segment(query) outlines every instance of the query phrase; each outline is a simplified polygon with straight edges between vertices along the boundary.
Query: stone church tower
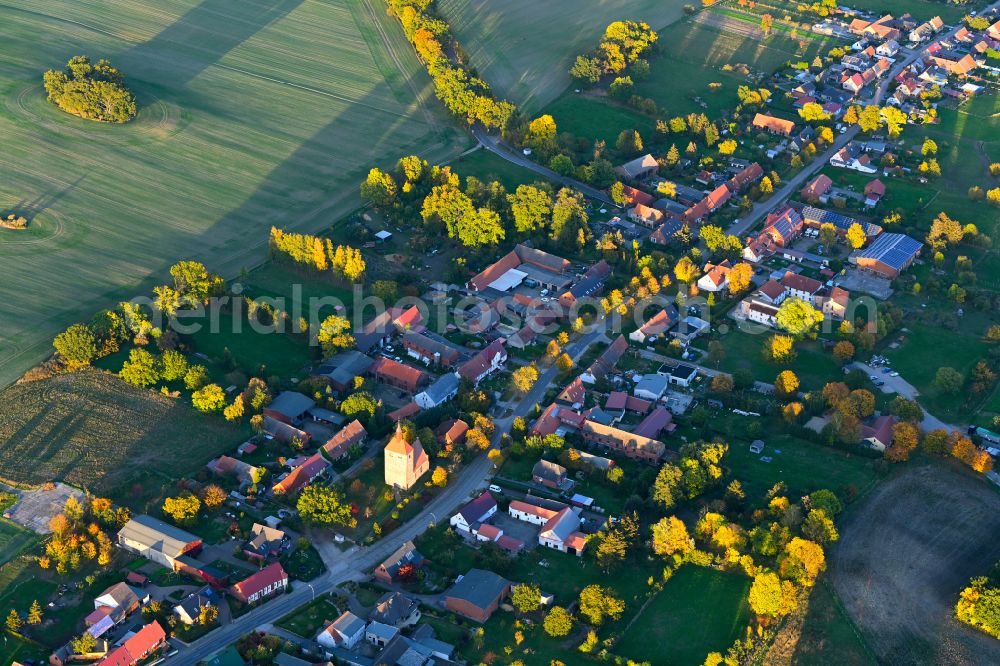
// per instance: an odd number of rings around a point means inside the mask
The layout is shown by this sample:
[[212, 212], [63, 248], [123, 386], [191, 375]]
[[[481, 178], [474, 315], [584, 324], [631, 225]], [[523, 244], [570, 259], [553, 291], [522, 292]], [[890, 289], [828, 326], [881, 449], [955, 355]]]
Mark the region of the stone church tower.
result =
[[418, 439], [411, 443], [407, 442], [401, 430], [401, 426], [397, 422], [397, 430], [384, 449], [385, 465], [385, 481], [387, 485], [405, 490], [410, 489], [419, 479], [423, 475], [429, 471], [429, 457], [424, 450]]

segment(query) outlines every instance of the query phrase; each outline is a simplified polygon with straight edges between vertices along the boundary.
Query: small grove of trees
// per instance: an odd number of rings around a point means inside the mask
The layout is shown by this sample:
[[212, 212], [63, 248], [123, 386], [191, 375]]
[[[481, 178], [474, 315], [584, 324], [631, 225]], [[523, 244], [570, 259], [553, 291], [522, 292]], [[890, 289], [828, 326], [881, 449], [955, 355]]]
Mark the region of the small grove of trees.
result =
[[968, 586], [961, 591], [955, 610], [958, 619], [1000, 640], [1000, 563], [997, 563], [989, 576], [976, 577], [971, 580]]
[[617, 21], [608, 25], [597, 49], [590, 54], [578, 56], [569, 71], [570, 75], [578, 81], [591, 84], [597, 83], [604, 74], [620, 74], [630, 67], [643, 74], [648, 73], [648, 63], [640, 58], [652, 48], [659, 36], [646, 22], [628, 21]]
[[335, 246], [330, 239], [326, 239], [307, 234], [290, 233], [271, 227], [269, 246], [271, 255], [290, 260], [298, 266], [322, 272], [330, 271], [335, 275], [353, 282], [359, 281], [365, 272], [366, 264], [359, 249], [344, 245]]
[[123, 75], [104, 58], [93, 64], [87, 56], [79, 55], [70, 59], [65, 70], [48, 70], [43, 77], [44, 85], [49, 100], [65, 112], [87, 119], [106, 122], [124, 123], [135, 117], [137, 110], [135, 97], [126, 86]]

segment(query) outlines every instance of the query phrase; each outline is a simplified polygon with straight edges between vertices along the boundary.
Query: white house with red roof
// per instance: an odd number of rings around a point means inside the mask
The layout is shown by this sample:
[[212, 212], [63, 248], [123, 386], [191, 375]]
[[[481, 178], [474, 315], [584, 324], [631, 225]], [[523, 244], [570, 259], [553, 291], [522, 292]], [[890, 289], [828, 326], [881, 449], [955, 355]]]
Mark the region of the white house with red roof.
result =
[[503, 339], [497, 339], [480, 352], [458, 368], [457, 372], [461, 377], [469, 380], [475, 385], [504, 366], [508, 358]]
[[255, 573], [243, 580], [230, 586], [229, 593], [240, 602], [247, 604], [254, 604], [281, 593], [288, 587], [288, 576], [279, 562], [275, 562]]

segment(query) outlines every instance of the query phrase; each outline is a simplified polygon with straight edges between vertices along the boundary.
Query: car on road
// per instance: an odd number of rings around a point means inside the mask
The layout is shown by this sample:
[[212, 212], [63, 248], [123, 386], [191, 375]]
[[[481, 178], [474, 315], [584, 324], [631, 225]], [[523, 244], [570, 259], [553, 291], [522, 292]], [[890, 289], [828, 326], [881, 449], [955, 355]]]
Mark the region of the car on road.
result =
[[890, 377], [899, 377], [901, 373], [894, 371], [890, 373]]
[[883, 380], [878, 380], [874, 382], [876, 386], [880, 387], [885, 385], [887, 383]]
[[873, 382], [879, 381], [877, 375], [873, 375], [875, 374], [871, 375], [870, 375], [869, 379]]
[[884, 368], [883, 369], [883, 374], [888, 374], [892, 372], [891, 368], [887, 367], [886, 367]]
[[501, 487], [495, 484], [490, 484], [488, 490], [491, 492], [498, 493], [502, 493], [503, 491]]

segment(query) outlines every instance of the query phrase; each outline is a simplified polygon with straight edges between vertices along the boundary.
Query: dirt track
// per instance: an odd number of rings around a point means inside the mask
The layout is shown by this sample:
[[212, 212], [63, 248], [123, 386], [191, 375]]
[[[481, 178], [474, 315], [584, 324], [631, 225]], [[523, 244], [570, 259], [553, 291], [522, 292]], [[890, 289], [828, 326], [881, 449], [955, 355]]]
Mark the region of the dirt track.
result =
[[958, 593], [970, 577], [984, 573], [1000, 556], [1000, 495], [987, 483], [943, 462], [914, 468], [880, 485], [844, 523], [839, 544], [831, 556], [831, 571], [836, 592], [881, 663], [897, 665], [920, 664], [1000, 664], [1000, 642], [954, 621], [952, 612]]

